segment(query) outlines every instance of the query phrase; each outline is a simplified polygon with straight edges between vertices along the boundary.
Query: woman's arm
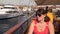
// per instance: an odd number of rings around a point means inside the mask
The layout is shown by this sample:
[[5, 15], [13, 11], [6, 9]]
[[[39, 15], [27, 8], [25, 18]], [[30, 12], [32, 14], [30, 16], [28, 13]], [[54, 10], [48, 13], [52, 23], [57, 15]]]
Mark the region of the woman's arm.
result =
[[55, 34], [54, 30], [54, 26], [53, 23], [49, 22], [49, 30], [50, 34]]
[[32, 21], [29, 28], [28, 33], [29, 34], [33, 34], [34, 26], [34, 21]]

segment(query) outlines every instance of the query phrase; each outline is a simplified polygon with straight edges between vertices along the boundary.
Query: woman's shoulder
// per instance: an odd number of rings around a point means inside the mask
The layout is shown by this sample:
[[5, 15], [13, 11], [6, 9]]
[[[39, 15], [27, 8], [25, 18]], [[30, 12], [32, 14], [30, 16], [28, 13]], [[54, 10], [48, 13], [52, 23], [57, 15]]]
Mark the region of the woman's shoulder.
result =
[[49, 25], [52, 24], [53, 24], [53, 23], [49, 21], [45, 23]]
[[36, 20], [36, 18], [32, 18], [32, 20]]
[[32, 21], [36, 21], [36, 18], [32, 18]]

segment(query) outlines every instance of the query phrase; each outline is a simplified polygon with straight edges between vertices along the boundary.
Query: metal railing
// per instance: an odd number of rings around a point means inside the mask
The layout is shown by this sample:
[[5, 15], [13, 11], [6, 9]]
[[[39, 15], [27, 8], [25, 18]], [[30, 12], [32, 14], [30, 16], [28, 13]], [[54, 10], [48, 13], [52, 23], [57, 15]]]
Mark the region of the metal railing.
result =
[[2, 34], [23, 34], [26, 29], [30, 23], [31, 22], [31, 18], [35, 17], [35, 13], [34, 13], [26, 19], [20, 23], [19, 23], [12, 27], [7, 31]]

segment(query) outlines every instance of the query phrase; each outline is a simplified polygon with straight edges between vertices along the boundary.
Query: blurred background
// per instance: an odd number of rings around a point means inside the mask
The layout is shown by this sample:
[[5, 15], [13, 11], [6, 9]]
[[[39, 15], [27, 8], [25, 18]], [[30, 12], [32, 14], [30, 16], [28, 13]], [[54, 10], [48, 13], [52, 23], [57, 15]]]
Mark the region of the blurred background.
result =
[[48, 9], [52, 9], [53, 13], [55, 14], [56, 20], [54, 20], [54, 24], [53, 22], [55, 29], [55, 34], [60, 34], [60, 0], [0, 0], [0, 34], [5, 34], [3, 33], [9, 34], [7, 33], [11, 32], [11, 34], [26, 34], [28, 30], [31, 20], [37, 16], [35, 15], [37, 10], [39, 9], [37, 8], [43, 8], [45, 11], [47, 5], [48, 7]]

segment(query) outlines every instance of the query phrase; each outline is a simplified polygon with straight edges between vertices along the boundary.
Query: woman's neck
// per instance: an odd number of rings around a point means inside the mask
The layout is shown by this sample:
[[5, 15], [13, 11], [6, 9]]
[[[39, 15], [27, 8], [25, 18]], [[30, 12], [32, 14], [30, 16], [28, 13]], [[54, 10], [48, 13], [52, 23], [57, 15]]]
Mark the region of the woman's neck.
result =
[[39, 21], [39, 23], [44, 23], [44, 18], [43, 20]]

